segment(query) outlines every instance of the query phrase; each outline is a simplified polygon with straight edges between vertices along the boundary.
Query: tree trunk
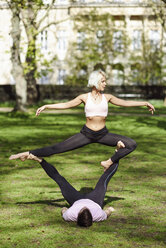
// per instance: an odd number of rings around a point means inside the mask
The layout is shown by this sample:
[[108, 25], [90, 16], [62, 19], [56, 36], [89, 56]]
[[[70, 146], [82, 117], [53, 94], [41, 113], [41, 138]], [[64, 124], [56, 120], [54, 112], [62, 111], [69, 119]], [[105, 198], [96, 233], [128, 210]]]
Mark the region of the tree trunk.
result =
[[166, 106], [166, 89], [164, 89], [164, 106]]
[[33, 104], [37, 102], [38, 93], [37, 91], [36, 74], [37, 70], [36, 57], [36, 48], [35, 43], [36, 39], [34, 37], [30, 39], [32, 40], [28, 42], [28, 46], [26, 58], [27, 71], [26, 75], [27, 87], [27, 93], [28, 95], [27, 100], [28, 104]]
[[15, 111], [19, 110], [20, 111], [24, 111], [26, 110], [27, 94], [27, 86], [26, 81], [24, 77], [24, 74], [20, 59], [20, 42], [21, 36], [20, 23], [20, 19], [19, 14], [20, 12], [16, 5], [14, 3], [10, 6], [12, 14], [11, 23], [11, 34], [13, 41], [13, 43], [11, 49], [12, 72], [12, 75], [14, 79], [16, 86], [15, 85], [16, 95], [16, 104], [14, 109]]

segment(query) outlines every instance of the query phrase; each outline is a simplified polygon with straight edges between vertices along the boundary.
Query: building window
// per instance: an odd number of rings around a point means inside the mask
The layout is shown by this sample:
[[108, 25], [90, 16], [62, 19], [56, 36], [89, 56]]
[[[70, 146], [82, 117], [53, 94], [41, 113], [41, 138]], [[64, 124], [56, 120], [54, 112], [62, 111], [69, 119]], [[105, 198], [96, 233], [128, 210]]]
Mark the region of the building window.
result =
[[56, 0], [56, 2], [54, 3], [60, 4], [64, 4], [68, 3], [68, 0]]
[[67, 32], [64, 30], [59, 30], [57, 33], [57, 39], [58, 37], [57, 45], [59, 50], [63, 50], [63, 51], [67, 49]]
[[114, 51], [119, 52], [123, 52], [124, 50], [123, 38], [123, 34], [122, 31], [118, 30], [120, 31], [115, 31], [113, 34], [113, 45]]
[[78, 77], [80, 78], [83, 77], [81, 78], [86, 77], [87, 77], [87, 67], [85, 64], [80, 70], [78, 74]]
[[87, 69], [86, 68], [82, 68], [79, 72], [78, 75], [79, 77], [83, 77], [87, 76]]
[[156, 76], [157, 75], [152, 74], [149, 80], [150, 85], [155, 85], [160, 84], [160, 77]]
[[41, 50], [46, 51], [48, 48], [48, 34], [47, 30], [45, 30], [41, 32], [40, 35], [41, 46]]
[[126, 1], [124, 0], [113, 0], [113, 2], [118, 3], [124, 3]]
[[104, 30], [98, 30], [96, 33], [96, 35], [98, 39], [102, 38], [104, 34], [103, 31]]
[[133, 30], [133, 34], [132, 47], [133, 50], [140, 50], [142, 45], [142, 31], [140, 30]]
[[140, 77], [141, 65], [138, 63], [131, 65], [131, 83], [132, 85], [136, 85], [139, 84], [140, 80]]
[[77, 35], [77, 48], [80, 50], [84, 50], [85, 48], [85, 32], [78, 32]]
[[122, 65], [120, 64], [115, 64], [117, 65], [113, 65], [112, 73], [113, 75], [113, 84], [116, 85], [122, 85], [124, 82], [124, 70]]
[[152, 70], [149, 82], [151, 85], [155, 85], [160, 84], [161, 80], [161, 66], [160, 65], [156, 63], [154, 69], [153, 67], [153, 72]]
[[83, 86], [83, 84], [84, 86], [87, 81], [87, 66], [83, 66], [83, 69], [82, 67], [78, 73], [78, 76], [77, 77], [79, 81], [79, 84]]
[[96, 3], [102, 3], [106, 0], [95, 0]]
[[40, 79], [40, 84], [49, 84], [49, 79], [48, 75], [42, 75]]
[[51, 3], [51, 0], [43, 0], [43, 4], [47, 5]]
[[155, 50], [160, 48], [160, 35], [158, 30], [150, 30], [149, 35], [150, 43], [152, 50]]
[[57, 84], [59, 85], [63, 85], [64, 84], [64, 80], [66, 75], [66, 70], [63, 69], [59, 69], [58, 72], [58, 79]]
[[103, 48], [102, 50], [103, 46], [103, 40], [104, 34], [103, 30], [98, 30], [96, 33], [96, 41], [98, 49], [98, 52], [102, 52]]

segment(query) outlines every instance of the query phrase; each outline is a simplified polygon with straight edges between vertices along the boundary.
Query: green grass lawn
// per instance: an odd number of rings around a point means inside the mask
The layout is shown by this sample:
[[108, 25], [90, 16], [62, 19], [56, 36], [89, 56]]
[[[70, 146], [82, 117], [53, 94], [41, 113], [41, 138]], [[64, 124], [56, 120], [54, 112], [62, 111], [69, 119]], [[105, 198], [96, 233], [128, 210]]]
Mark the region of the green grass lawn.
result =
[[[75, 223], [66, 223], [61, 216], [61, 208], [67, 206], [56, 183], [47, 176], [39, 164], [33, 161], [9, 161], [8, 158], [11, 154], [49, 145], [63, 140], [79, 131], [83, 125], [85, 120], [82, 107], [75, 108], [82, 113], [76, 114], [75, 110], [71, 113], [44, 113], [36, 118], [33, 112], [25, 114], [0, 113], [0, 177], [1, 181], [0, 242], [0, 247], [5, 248], [13, 247], [26, 248], [38, 247], [45, 248], [82, 247], [80, 248], [95, 247], [129, 248], [138, 247], [165, 247], [166, 236], [165, 221], [165, 170], [166, 158], [165, 154], [166, 140], [166, 117], [158, 115], [165, 113], [164, 107], [157, 103], [156, 107], [157, 111], [154, 116], [148, 115], [146, 108], [123, 108], [111, 107], [110, 111], [114, 114], [107, 117], [107, 128], [112, 132], [128, 136], [136, 140], [138, 146], [136, 150], [125, 158], [121, 159], [119, 169], [110, 182], [105, 199], [105, 207], [112, 206], [117, 210], [106, 221], [98, 223], [87, 229], [77, 227]], [[87, 191], [92, 189], [103, 171], [100, 165], [100, 161], [107, 159], [113, 154], [114, 148], [97, 144], [92, 144], [87, 146], [67, 153], [52, 156], [46, 159], [55, 166], [78, 190]], [[128, 113], [128, 116], [123, 116], [122, 113]]]

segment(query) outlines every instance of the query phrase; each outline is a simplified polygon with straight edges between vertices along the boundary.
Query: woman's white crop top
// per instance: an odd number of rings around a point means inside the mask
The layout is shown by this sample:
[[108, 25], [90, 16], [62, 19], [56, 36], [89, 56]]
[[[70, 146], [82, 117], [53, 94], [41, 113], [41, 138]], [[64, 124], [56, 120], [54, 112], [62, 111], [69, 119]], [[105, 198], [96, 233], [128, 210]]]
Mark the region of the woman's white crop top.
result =
[[108, 114], [108, 103], [106, 98], [103, 93], [102, 95], [102, 99], [100, 103], [99, 104], [95, 104], [93, 100], [92, 99], [91, 93], [88, 93], [88, 97], [85, 105], [85, 113], [86, 117], [98, 116], [102, 116], [106, 117]]

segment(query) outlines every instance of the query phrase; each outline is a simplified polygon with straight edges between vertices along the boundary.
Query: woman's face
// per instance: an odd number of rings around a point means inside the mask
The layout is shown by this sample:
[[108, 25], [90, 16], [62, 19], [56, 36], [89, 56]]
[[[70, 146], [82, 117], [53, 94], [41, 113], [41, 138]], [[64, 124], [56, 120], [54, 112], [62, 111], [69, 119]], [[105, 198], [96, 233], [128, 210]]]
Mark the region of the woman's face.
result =
[[100, 91], [104, 91], [104, 90], [106, 86], [106, 78], [104, 75], [99, 82], [98, 85], [98, 90]]

